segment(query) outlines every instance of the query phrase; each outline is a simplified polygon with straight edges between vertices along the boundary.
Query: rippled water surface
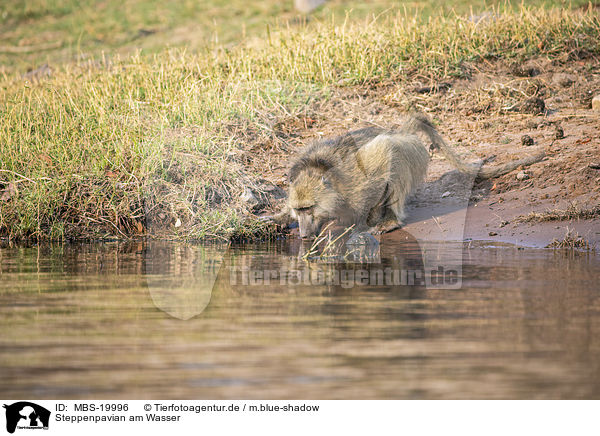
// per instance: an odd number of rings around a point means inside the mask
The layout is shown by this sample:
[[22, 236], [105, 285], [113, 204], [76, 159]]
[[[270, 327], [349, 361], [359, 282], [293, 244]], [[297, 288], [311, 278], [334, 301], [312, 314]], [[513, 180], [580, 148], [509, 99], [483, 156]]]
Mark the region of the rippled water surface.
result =
[[[3, 398], [208, 398], [293, 398], [316, 399], [383, 398], [600, 398], [600, 255], [592, 253], [569, 253], [508, 247], [464, 247], [460, 289], [432, 289], [394, 275], [376, 281], [370, 272], [417, 271], [424, 268], [419, 248], [412, 243], [383, 242], [380, 262], [368, 264], [309, 263], [299, 259], [297, 242], [233, 247], [221, 247], [158, 243], [107, 244], [0, 248], [0, 391]], [[340, 281], [309, 281], [302, 273], [338, 274]]]

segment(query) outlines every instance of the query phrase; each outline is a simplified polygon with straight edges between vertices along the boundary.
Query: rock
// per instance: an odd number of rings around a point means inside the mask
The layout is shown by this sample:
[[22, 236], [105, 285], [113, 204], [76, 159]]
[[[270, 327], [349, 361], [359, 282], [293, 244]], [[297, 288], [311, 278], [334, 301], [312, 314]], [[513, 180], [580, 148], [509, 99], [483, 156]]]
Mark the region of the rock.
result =
[[359, 262], [380, 262], [380, 245], [378, 240], [374, 236], [367, 232], [353, 233], [346, 243], [346, 250], [345, 259], [350, 261]]
[[524, 180], [529, 179], [530, 176], [524, 171], [520, 171], [516, 176], [517, 180], [521, 181]]
[[421, 94], [427, 94], [439, 92], [445, 92], [452, 87], [452, 84], [448, 82], [440, 82], [440, 83], [430, 86], [419, 87], [415, 89], [415, 92]]
[[181, 227], [182, 223], [180, 219], [178, 217], [175, 223], [175, 228], [177, 228]]
[[512, 74], [519, 77], [532, 77], [536, 76], [540, 74], [540, 70], [534, 66], [521, 64], [514, 64], [511, 69]]
[[596, 95], [595, 95], [592, 100], [592, 109], [595, 110], [600, 111], [600, 94]]
[[559, 125], [556, 125], [555, 128], [555, 133], [554, 138], [558, 140], [563, 139], [565, 136], [563, 128]]
[[528, 135], [523, 135], [521, 138], [521, 143], [525, 146], [531, 146], [534, 144], [534, 140]]
[[364, 245], [372, 245], [378, 248], [379, 243], [375, 237], [371, 233], [367, 232], [360, 232], [356, 233], [353, 233], [349, 239], [346, 243], [347, 246]]
[[536, 115], [545, 112], [545, 101], [538, 97], [534, 97], [524, 101], [519, 108], [519, 112], [528, 114], [532, 114]]
[[444, 192], [441, 196], [441, 198], [445, 198], [451, 195], [451, 192], [449, 191]]
[[497, 236], [498, 234], [497, 232], [491, 231], [490, 233], [489, 231], [489, 236]]

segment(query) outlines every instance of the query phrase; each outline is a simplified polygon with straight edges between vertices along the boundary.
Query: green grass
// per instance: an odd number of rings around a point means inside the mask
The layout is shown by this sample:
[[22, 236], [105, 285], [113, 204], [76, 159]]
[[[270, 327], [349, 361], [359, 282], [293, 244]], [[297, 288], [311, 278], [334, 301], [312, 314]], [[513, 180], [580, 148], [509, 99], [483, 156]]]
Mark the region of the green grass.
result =
[[[557, 58], [566, 52], [581, 51], [600, 54], [600, 21], [597, 13], [567, 10], [523, 9], [516, 12], [509, 8], [493, 20], [475, 21], [447, 15], [431, 16], [423, 26], [422, 19], [393, 10], [373, 21], [322, 21], [300, 26], [271, 28], [261, 41], [250, 38], [245, 43], [228, 48], [217, 43], [194, 52], [172, 49], [153, 54], [114, 56], [55, 65], [51, 76], [25, 81], [17, 71], [6, 75], [0, 84], [0, 234], [12, 238], [32, 237], [45, 238], [108, 237], [133, 235], [146, 228], [165, 237], [222, 238], [268, 234], [271, 229], [249, 217], [249, 209], [239, 198], [245, 186], [254, 186], [258, 175], [270, 168], [245, 165], [244, 154], [269, 152], [250, 148], [273, 140], [272, 121], [300, 114], [313, 100], [328, 98], [329, 90], [342, 86], [373, 86], [390, 81], [403, 83], [416, 73], [438, 78], [465, 74], [465, 66], [489, 58], [523, 58], [540, 55]], [[15, 9], [8, 14], [8, 21], [47, 19], [46, 12]], [[60, 22], [77, 13], [74, 5], [56, 9], [50, 1], [44, 2]]]
[[[130, 54], [140, 48], [153, 53], [163, 50], [165, 46], [185, 48], [194, 51], [214, 42], [230, 46], [246, 38], [262, 39], [268, 27], [276, 27], [278, 23], [295, 28], [305, 20], [293, 9], [293, 0], [263, 0], [246, 1], [238, 0], [215, 0], [209, 1], [185, 0], [16, 0], [2, 2], [0, 9], [0, 71], [21, 72], [37, 68], [46, 63], [52, 64], [99, 56], [103, 53]], [[497, 6], [517, 10], [521, 1], [459, 0], [444, 2], [429, 0], [406, 2], [386, 0], [371, 0], [367, 2], [355, 0], [330, 0], [311, 15], [310, 22], [329, 22], [333, 16], [339, 23], [347, 17], [351, 21], [365, 20], [388, 11], [399, 11], [418, 18], [423, 22], [430, 16], [479, 13]], [[576, 7], [589, 4], [587, 0], [531, 0], [524, 3], [529, 7]]]

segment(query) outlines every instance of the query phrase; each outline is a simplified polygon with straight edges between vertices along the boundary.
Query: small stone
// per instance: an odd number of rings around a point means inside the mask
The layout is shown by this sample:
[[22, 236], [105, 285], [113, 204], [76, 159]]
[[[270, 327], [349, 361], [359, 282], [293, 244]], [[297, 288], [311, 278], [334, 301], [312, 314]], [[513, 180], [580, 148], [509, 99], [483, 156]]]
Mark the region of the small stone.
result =
[[565, 137], [564, 130], [561, 126], [557, 125], [555, 127], [555, 136], [554, 134], [555, 139], [559, 140], [564, 138]]
[[180, 219], [178, 217], [175, 223], [175, 228], [177, 228], [181, 227], [182, 223]]
[[441, 198], [445, 198], [451, 195], [451, 192], [449, 191], [444, 192], [441, 196]]
[[592, 109], [600, 111], [600, 94], [594, 96], [592, 100]]
[[378, 240], [371, 234], [367, 232], [363, 232], [361, 233], [354, 233], [346, 243], [346, 250], [345, 259], [357, 262], [380, 262], [380, 245]]
[[532, 77], [536, 76], [540, 74], [540, 70], [537, 68], [533, 66], [520, 64], [515, 64], [511, 69], [512, 74], [513, 74], [519, 77]]
[[524, 135], [521, 137], [521, 141], [524, 146], [531, 146], [534, 144], [534, 140], [528, 135]]
[[452, 84], [448, 82], [441, 82], [431, 86], [417, 87], [415, 90], [416, 93], [423, 94], [427, 94], [439, 92], [445, 92], [452, 87]]
[[527, 100], [520, 106], [519, 111], [522, 113], [533, 114], [537, 115], [538, 114], [544, 113], [545, 109], [545, 102], [541, 98], [535, 97]]
[[498, 234], [497, 232], [491, 231], [489, 232], [489, 236], [497, 236]]
[[372, 245], [378, 248], [379, 243], [375, 237], [371, 233], [365, 232], [358, 233], [353, 233], [349, 239], [346, 243], [347, 246], [358, 245]]
[[499, 227], [502, 227], [500, 228], [504, 227], [509, 224], [509, 221], [503, 221], [501, 222]]
[[520, 171], [516, 176], [517, 180], [521, 181], [529, 178], [529, 175], [524, 171]]

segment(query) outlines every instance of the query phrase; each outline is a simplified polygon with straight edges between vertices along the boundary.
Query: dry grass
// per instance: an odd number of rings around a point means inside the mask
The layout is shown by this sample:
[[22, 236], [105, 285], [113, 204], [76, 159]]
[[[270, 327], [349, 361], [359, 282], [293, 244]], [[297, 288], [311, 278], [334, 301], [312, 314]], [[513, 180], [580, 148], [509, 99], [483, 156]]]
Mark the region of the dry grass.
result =
[[592, 248], [587, 240], [586, 240], [575, 231], [567, 228], [567, 232], [564, 238], [561, 240], [554, 239], [546, 248], [563, 249], [572, 249], [591, 250]]
[[592, 219], [600, 216], [600, 206], [584, 209], [580, 208], [577, 204], [571, 204], [566, 210], [559, 210], [557, 209], [544, 212], [532, 212], [526, 215], [516, 218], [515, 222], [536, 222], [559, 221], [578, 219]]
[[343, 258], [343, 254], [345, 254], [345, 241], [344, 237], [350, 233], [354, 227], [353, 225], [344, 229], [344, 231], [337, 235], [333, 235], [331, 228], [333, 222], [331, 222], [326, 225], [316, 237], [308, 251], [303, 255], [302, 259], [306, 261], [321, 260], [319, 261], [339, 260]]

